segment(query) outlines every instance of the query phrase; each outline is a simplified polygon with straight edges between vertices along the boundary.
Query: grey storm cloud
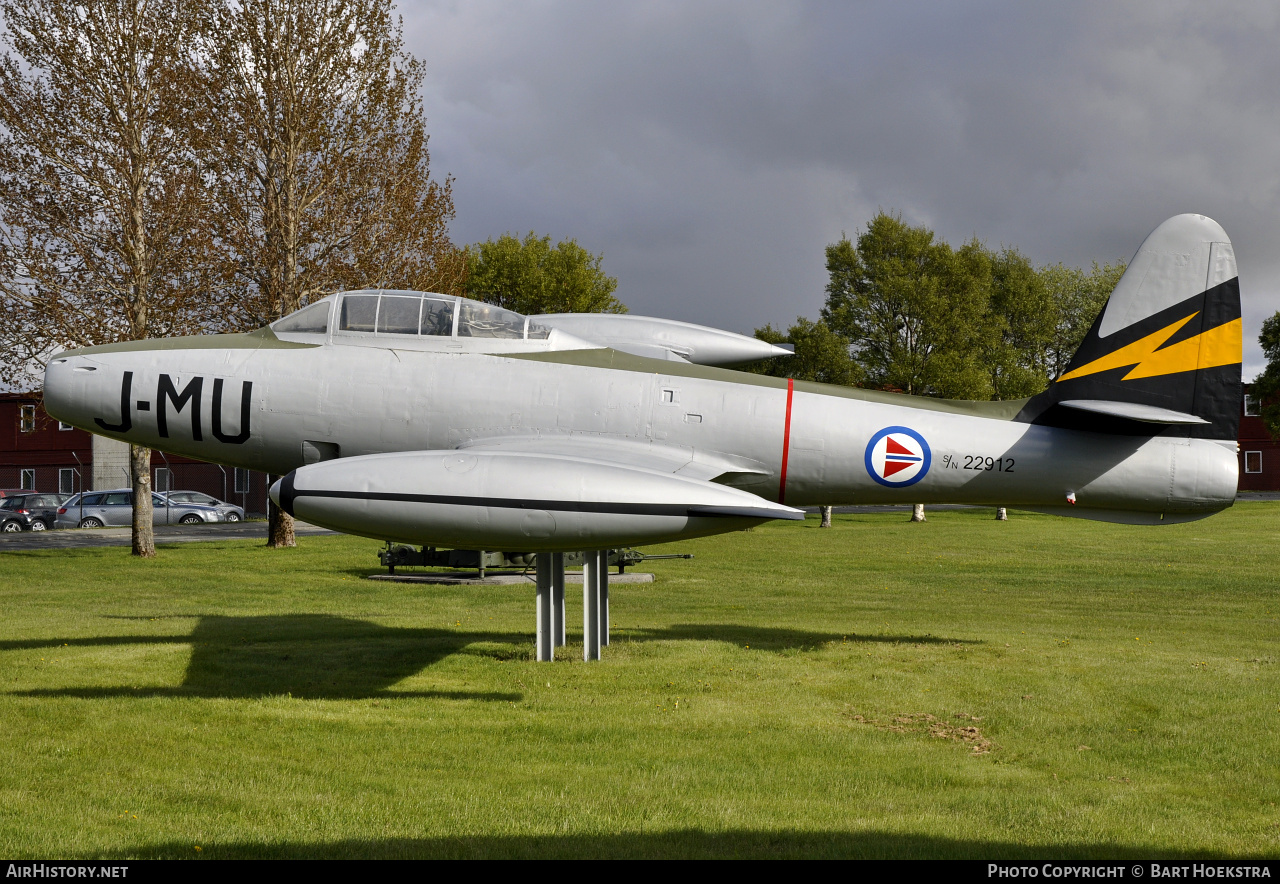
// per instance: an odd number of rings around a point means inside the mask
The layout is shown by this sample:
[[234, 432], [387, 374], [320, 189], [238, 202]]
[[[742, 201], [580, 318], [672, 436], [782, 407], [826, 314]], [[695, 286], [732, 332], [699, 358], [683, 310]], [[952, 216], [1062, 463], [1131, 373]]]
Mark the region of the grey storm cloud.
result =
[[491, 2], [439, 3], [409, 0], [401, 4], [407, 48], [427, 65], [424, 93], [435, 173], [455, 176], [456, 241], [473, 242], [507, 232], [570, 236], [599, 253], [631, 310], [741, 330], [816, 314], [824, 299], [824, 247], [845, 232], [856, 234], [879, 208], [898, 212], [954, 243], [975, 237], [991, 245], [1014, 245], [1039, 263], [1126, 260], [1160, 221], [1178, 212], [1201, 212], [1221, 222], [1235, 243], [1245, 301], [1246, 379], [1263, 366], [1256, 339], [1261, 320], [1280, 308], [1280, 155], [1280, 8], [1272, 4], [1138, 3], [997, 4], [993, 3]]

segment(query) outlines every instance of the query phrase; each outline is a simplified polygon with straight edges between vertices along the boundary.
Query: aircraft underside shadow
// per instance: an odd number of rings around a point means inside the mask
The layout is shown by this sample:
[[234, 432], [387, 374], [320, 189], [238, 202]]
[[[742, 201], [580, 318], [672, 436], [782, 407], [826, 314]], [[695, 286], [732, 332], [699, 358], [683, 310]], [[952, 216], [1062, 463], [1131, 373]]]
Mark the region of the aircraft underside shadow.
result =
[[32, 642], [0, 643], [0, 650], [67, 645], [156, 644], [182, 643], [191, 645], [191, 656], [181, 685], [159, 687], [94, 687], [34, 690], [12, 693], [31, 696], [109, 697], [113, 696], [255, 698], [286, 695], [301, 699], [357, 699], [387, 697], [418, 697], [516, 702], [523, 697], [520, 693], [437, 690], [414, 692], [390, 688], [445, 658], [479, 643], [501, 646], [489, 652], [495, 656], [519, 656], [517, 646], [528, 641], [526, 634], [387, 627], [372, 622], [325, 614], [294, 614], [252, 617], [201, 616], [191, 634], [180, 636], [124, 636]]
[[[325, 614], [294, 614], [275, 616], [201, 616], [190, 634], [135, 635], [0, 641], [0, 651], [69, 647], [178, 644], [191, 646], [191, 656], [181, 684], [173, 686], [91, 686], [11, 691], [16, 696], [97, 698], [120, 697], [190, 697], [244, 699], [283, 696], [304, 699], [422, 698], [516, 702], [524, 698], [519, 692], [447, 690], [409, 691], [394, 686], [454, 654], [469, 654], [504, 661], [531, 661], [530, 633], [390, 627], [367, 621]], [[927, 635], [870, 635], [849, 631], [841, 633], [736, 624], [678, 624], [666, 627], [615, 630], [614, 642], [709, 641], [730, 643], [759, 652], [788, 650], [813, 651], [827, 644], [856, 643], [924, 644], [958, 646], [978, 641]], [[582, 638], [570, 632], [571, 642]]]

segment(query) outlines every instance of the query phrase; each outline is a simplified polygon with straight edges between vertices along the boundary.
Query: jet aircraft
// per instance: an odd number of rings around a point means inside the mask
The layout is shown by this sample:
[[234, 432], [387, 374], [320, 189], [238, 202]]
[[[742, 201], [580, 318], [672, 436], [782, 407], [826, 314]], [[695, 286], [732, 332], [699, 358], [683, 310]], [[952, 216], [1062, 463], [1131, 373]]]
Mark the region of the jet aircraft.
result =
[[787, 352], [743, 335], [648, 317], [585, 315], [524, 316], [468, 299], [421, 292], [366, 290], [332, 294], [256, 332], [108, 344], [58, 354], [45, 370], [45, 407], [52, 417], [92, 432], [208, 461], [281, 475], [270, 494], [284, 510], [317, 525], [388, 541], [458, 548], [539, 552], [538, 658], [549, 660], [564, 636], [562, 552], [587, 550], [584, 656], [592, 658], [607, 641], [607, 589], [602, 550], [734, 531], [774, 519], [801, 519], [804, 504], [979, 503], [1131, 524], [1166, 524], [1203, 518], [1234, 503], [1242, 338], [1238, 279], [1231, 242], [1217, 222], [1189, 213], [1165, 221], [1144, 241], [1066, 371], [1043, 394], [1017, 402], [960, 402], [774, 378], [725, 368]]

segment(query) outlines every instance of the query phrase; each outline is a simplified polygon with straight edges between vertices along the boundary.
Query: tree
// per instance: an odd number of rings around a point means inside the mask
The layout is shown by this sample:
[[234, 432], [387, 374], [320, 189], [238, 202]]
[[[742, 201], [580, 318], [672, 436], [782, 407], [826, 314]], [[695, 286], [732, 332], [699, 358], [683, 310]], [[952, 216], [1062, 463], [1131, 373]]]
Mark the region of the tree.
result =
[[[424, 116], [418, 93], [423, 74], [422, 64], [404, 52], [400, 21], [392, 16], [390, 0], [219, 0], [214, 28], [194, 52], [210, 73], [209, 107], [219, 114], [216, 179], [220, 242], [227, 254], [222, 271], [236, 292], [229, 304], [228, 326], [245, 329], [262, 326], [333, 290], [366, 286], [460, 292], [466, 259], [448, 240], [447, 225], [454, 213], [450, 178], [441, 183], [431, 179]], [[270, 546], [294, 546], [292, 518], [270, 505]]]
[[1095, 261], [1090, 272], [1077, 268], [1067, 267], [1060, 263], [1045, 266], [1039, 270], [1039, 275], [1054, 306], [1055, 326], [1052, 340], [1045, 354], [1045, 365], [1048, 377], [1055, 378], [1064, 372], [1128, 266], [1123, 261], [1100, 265]]
[[[30, 387], [33, 372], [57, 349], [186, 333], [204, 328], [212, 315], [207, 282], [200, 274], [209, 245], [203, 173], [194, 145], [202, 126], [197, 111], [198, 78], [178, 55], [204, 27], [201, 5], [185, 0], [109, 0], [80, 4], [51, 0], [3, 0], [0, 4], [10, 47], [0, 65], [0, 331], [9, 348], [5, 382]], [[131, 476], [134, 495], [132, 554], [154, 557], [149, 449], [131, 445]]]
[[856, 386], [861, 379], [861, 369], [850, 357], [848, 341], [835, 333], [821, 320], [815, 322], [799, 316], [785, 334], [769, 325], [754, 330], [755, 337], [773, 344], [790, 343], [796, 348], [793, 356], [780, 356], [747, 365], [743, 370], [765, 375], [840, 385]]
[[1102, 265], [1094, 261], [1091, 272], [1054, 263], [1037, 270], [1015, 249], [1007, 248], [992, 256], [991, 314], [998, 336], [986, 357], [991, 373], [994, 399], [1026, 398], [1040, 392], [1065, 369], [1127, 267], [1124, 262]]
[[1002, 400], [1026, 398], [1041, 392], [1049, 383], [1048, 353], [1054, 341], [1057, 324], [1057, 307], [1043, 279], [1028, 259], [1015, 249], [1007, 247], [991, 256], [991, 287], [989, 319], [993, 325], [993, 334], [988, 340], [983, 360], [989, 373], [992, 399]]
[[978, 399], [990, 397], [991, 385], [982, 357], [995, 330], [988, 319], [991, 266], [989, 254], [975, 240], [958, 249], [934, 240], [932, 230], [906, 225], [900, 217], [880, 212], [868, 225], [855, 244], [846, 237], [826, 247], [829, 282], [822, 316], [827, 325], [850, 342], [855, 359], [864, 367], [867, 385], [921, 395]]
[[549, 236], [539, 237], [531, 231], [522, 242], [509, 233], [468, 247], [466, 292], [471, 297], [527, 315], [547, 313], [626, 313], [627, 307], [614, 296], [618, 281], [601, 269], [602, 258], [583, 248], [573, 239], [562, 240], [552, 249]]
[[1267, 368], [1254, 379], [1251, 394], [1261, 405], [1260, 414], [1272, 438], [1280, 439], [1280, 311], [1263, 322], [1259, 341], [1268, 360]]

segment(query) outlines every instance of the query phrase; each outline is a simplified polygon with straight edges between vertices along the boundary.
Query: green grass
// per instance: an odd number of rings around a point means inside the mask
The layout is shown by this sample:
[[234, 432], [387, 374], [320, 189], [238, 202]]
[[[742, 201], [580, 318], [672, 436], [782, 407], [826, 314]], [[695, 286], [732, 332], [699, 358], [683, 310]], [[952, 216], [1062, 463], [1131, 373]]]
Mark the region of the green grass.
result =
[[304, 536], [295, 551], [270, 551], [248, 542], [171, 545], [148, 563], [117, 549], [5, 554], [0, 627], [0, 854], [13, 857], [806, 856], [1008, 857], [1275, 856], [1280, 848], [1279, 503], [1247, 503], [1204, 522], [1150, 529], [1017, 514], [1000, 524], [985, 510], [934, 512], [922, 526], [899, 514], [838, 516], [831, 531], [811, 520], [671, 546], [696, 560], [653, 563], [657, 583], [612, 588], [613, 642], [601, 663], [581, 663], [580, 598], [570, 586], [570, 645], [555, 664], [533, 663], [533, 588], [390, 585], [361, 579], [376, 570], [374, 541]]

